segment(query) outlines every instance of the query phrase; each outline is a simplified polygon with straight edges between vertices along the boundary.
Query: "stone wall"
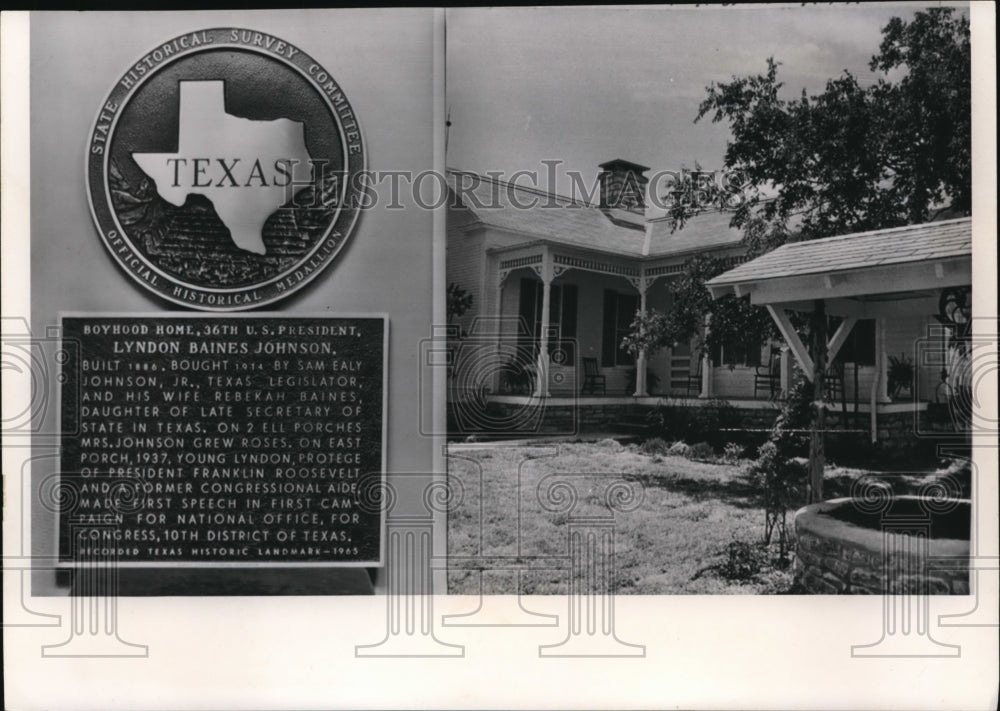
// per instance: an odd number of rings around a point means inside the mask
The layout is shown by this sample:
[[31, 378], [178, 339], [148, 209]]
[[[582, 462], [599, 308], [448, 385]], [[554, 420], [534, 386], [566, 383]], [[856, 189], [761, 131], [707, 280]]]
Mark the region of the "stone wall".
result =
[[[657, 405], [622, 402], [610, 404], [581, 403], [571, 399], [555, 399], [538, 406], [520, 402], [489, 402], [484, 416], [467, 413], [462, 425], [450, 429], [467, 433], [491, 430], [508, 434], [577, 434], [599, 431], [625, 431], [670, 438], [653, 430], [642, 432], [648, 416], [656, 410]], [[937, 410], [923, 410], [915, 412], [911, 410], [879, 413], [877, 417], [878, 449], [902, 456], [917, 454], [924, 449], [932, 456], [937, 445], [945, 441], [954, 442], [962, 437], [947, 413]], [[835, 456], [845, 450], [861, 453], [871, 446], [869, 413], [845, 413], [835, 410], [826, 412], [826, 444], [828, 455]], [[750, 408], [730, 403], [736, 411], [736, 423], [732, 428], [732, 440], [764, 441], [779, 412], [777, 405]], [[685, 409], [691, 411], [704, 406], [704, 400], [690, 405], [671, 403], [664, 407]], [[455, 404], [449, 402], [449, 413], [454, 415]]]
[[822, 594], [853, 594], [912, 593], [965, 595], [969, 593], [969, 542], [949, 539], [928, 541], [927, 556], [921, 556], [913, 552], [914, 546], [904, 545], [903, 535], [864, 528], [834, 518], [824, 513], [834, 506], [853, 505], [850, 499], [838, 499], [802, 508], [795, 516], [797, 548], [794, 570], [796, 584], [807, 592]]

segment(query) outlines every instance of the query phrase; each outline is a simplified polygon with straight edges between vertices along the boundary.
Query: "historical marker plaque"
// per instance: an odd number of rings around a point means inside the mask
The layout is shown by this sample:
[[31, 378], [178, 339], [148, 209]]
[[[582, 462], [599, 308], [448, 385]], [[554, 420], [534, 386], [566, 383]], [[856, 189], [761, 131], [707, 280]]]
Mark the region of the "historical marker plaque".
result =
[[222, 27], [195, 31], [161, 42], [122, 74], [100, 106], [88, 142], [86, 178], [93, 219], [110, 254], [137, 283], [169, 301], [200, 310], [227, 311], [257, 308], [285, 297], [308, 283], [334, 260], [348, 240], [365, 200], [365, 152], [359, 122], [348, 99], [334, 77], [304, 51], [273, 35], [251, 29]]
[[383, 317], [168, 316], [64, 316], [62, 322], [63, 339], [74, 342], [73, 360], [63, 367], [61, 486], [59, 521], [59, 556], [64, 564], [111, 558], [121, 565], [379, 565], [382, 560], [382, 516], [379, 504], [384, 475], [384, 420], [387, 320]]

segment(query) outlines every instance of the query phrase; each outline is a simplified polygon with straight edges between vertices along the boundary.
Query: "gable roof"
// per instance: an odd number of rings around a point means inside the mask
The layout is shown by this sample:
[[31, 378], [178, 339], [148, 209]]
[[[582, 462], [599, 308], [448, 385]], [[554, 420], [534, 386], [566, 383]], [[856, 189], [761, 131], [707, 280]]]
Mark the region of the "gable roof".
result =
[[708, 287], [715, 287], [787, 277], [838, 272], [919, 262], [928, 262], [957, 257], [971, 257], [972, 249], [971, 217], [865, 232], [787, 244], [707, 281]]
[[636, 257], [663, 257], [710, 249], [739, 246], [742, 233], [729, 227], [730, 214], [716, 211], [705, 212], [690, 218], [683, 228], [672, 232], [669, 219], [663, 218], [648, 221], [643, 215], [623, 209], [603, 209], [580, 200], [518, 185], [470, 172], [449, 170], [448, 181], [452, 193], [485, 225], [575, 247]]

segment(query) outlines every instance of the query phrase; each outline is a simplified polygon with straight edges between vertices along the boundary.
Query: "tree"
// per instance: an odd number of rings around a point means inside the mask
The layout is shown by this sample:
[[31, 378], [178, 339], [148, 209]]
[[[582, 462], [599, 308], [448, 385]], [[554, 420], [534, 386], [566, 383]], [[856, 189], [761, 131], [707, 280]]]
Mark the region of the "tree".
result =
[[[971, 213], [971, 61], [968, 19], [951, 8], [934, 8], [916, 14], [910, 23], [894, 17], [882, 30], [882, 43], [868, 66], [881, 75], [866, 89], [848, 72], [827, 82], [823, 93], [791, 99], [782, 98], [777, 62], [769, 57], [766, 73], [708, 86], [695, 121], [708, 117], [714, 122], [728, 121], [733, 135], [726, 148], [724, 167], [730, 178], [726, 185], [739, 185], [740, 193], [730, 225], [743, 230], [743, 243], [751, 259], [793, 239], [803, 240], [929, 221], [946, 210], [957, 216]], [[661, 346], [699, 335], [706, 314], [712, 314], [713, 331], [708, 344], [757, 332], [771, 337], [770, 324], [731, 296], [712, 302], [703, 282], [723, 270], [724, 264], [703, 256], [689, 262], [684, 275], [674, 286], [676, 304], [662, 325], [662, 340], [649, 333], [648, 343]], [[677, 230], [699, 209], [689, 201], [676, 201], [671, 208]], [[890, 81], [889, 72], [903, 72], [901, 79]]]
[[448, 284], [447, 291], [447, 320], [449, 324], [456, 318], [461, 318], [471, 308], [473, 301], [473, 296], [455, 282]]
[[[735, 201], [730, 225], [743, 230], [743, 244], [751, 259], [792, 240], [804, 240], [929, 221], [947, 211], [956, 216], [971, 213], [971, 63], [969, 21], [949, 7], [916, 12], [910, 23], [895, 17], [882, 29], [882, 41], [869, 66], [879, 76], [865, 88], [848, 72], [828, 81], [822, 93], [784, 99], [778, 75], [779, 63], [768, 57], [765, 73], [708, 86], [694, 121], [728, 122], [732, 135], [725, 152], [726, 185], [740, 185], [740, 199]], [[637, 320], [630, 347], [654, 349], [694, 337], [704, 338], [701, 347], [758, 334], [763, 340], [777, 335], [765, 311], [731, 295], [713, 302], [703, 283], [725, 269], [722, 262], [703, 256], [689, 261], [681, 278], [673, 285], [675, 300], [670, 314], [652, 314]], [[682, 229], [687, 219], [697, 212], [697, 206], [682, 202], [671, 209], [676, 229]], [[821, 326], [814, 320], [795, 323], [800, 330], [818, 330]], [[708, 336], [701, 334], [706, 315], [712, 317]], [[807, 342], [819, 342], [810, 332]]]
[[[872, 86], [864, 89], [849, 71], [829, 81], [821, 94], [786, 101], [778, 96], [783, 84], [777, 80], [777, 63], [769, 57], [765, 74], [707, 87], [708, 97], [700, 104], [696, 121], [710, 115], [713, 122], [728, 121], [734, 134], [726, 149], [725, 168], [745, 178], [744, 200], [735, 212], [732, 225], [756, 232], [748, 246], [766, 251], [785, 241], [794, 226], [801, 240], [925, 222], [947, 207], [962, 215], [971, 210], [971, 62], [968, 19], [945, 7], [917, 13], [910, 24], [894, 17], [882, 30], [883, 40], [869, 67], [882, 74]], [[905, 72], [899, 81], [889, 81], [889, 72]]]

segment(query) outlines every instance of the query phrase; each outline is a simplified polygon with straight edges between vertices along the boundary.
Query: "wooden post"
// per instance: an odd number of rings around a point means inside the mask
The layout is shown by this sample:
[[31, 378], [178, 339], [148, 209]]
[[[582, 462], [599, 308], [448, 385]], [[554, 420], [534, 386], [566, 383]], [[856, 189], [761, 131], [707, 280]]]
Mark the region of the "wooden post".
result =
[[781, 347], [780, 352], [780, 366], [779, 370], [780, 376], [780, 389], [782, 398], [788, 398], [790, 393], [793, 382], [792, 365], [792, 354], [790, 349], [787, 344]]
[[[636, 359], [636, 389], [634, 393], [634, 397], [644, 397], [648, 395], [647, 388], [647, 379], [646, 375], [647, 365], [647, 350], [644, 348], [638, 352]], [[647, 289], [647, 285], [644, 276], [640, 276], [637, 287], [640, 297], [640, 314], [645, 318], [647, 307], [646, 295]]]
[[699, 395], [701, 399], [711, 398], [713, 394], [713, 380], [712, 376], [713, 364], [711, 360], [711, 350], [707, 345], [707, 340], [711, 326], [711, 314], [705, 314], [704, 321], [705, 339], [703, 339], [702, 352], [701, 356], [702, 360], [702, 374], [701, 391]]
[[550, 325], [549, 317], [551, 286], [551, 280], [543, 280], [542, 316], [537, 368], [538, 381], [536, 389], [536, 397], [549, 397], [549, 374], [548, 333]]
[[535, 397], [549, 397], [549, 371], [548, 334], [550, 326], [549, 311], [550, 311], [551, 285], [554, 278], [551, 255], [547, 250], [543, 256], [540, 274], [543, 284], [543, 293], [541, 309], [541, 329], [537, 362], [537, 381]]
[[891, 401], [888, 392], [887, 362], [885, 338], [886, 322], [884, 317], [878, 317], [876, 321], [876, 368], [879, 386], [878, 393], [878, 401], [881, 403], [886, 403]]
[[811, 357], [814, 365], [813, 382], [813, 414], [809, 456], [809, 472], [808, 503], [815, 503], [823, 500], [823, 483], [825, 464], [824, 437], [825, 419], [824, 397], [827, 348], [825, 302], [818, 298], [814, 303], [811, 325]]
[[[497, 270], [497, 282], [495, 286], [495, 301], [493, 311], [493, 321], [490, 335], [496, 338], [494, 349], [494, 363], [501, 363], [502, 342], [505, 336], [502, 325], [502, 315], [504, 286], [508, 273]], [[492, 379], [491, 386], [494, 393], [503, 394], [501, 390], [504, 384], [501, 374], [501, 368], [497, 367], [491, 377]], [[515, 344], [520, 334], [515, 333]]]

